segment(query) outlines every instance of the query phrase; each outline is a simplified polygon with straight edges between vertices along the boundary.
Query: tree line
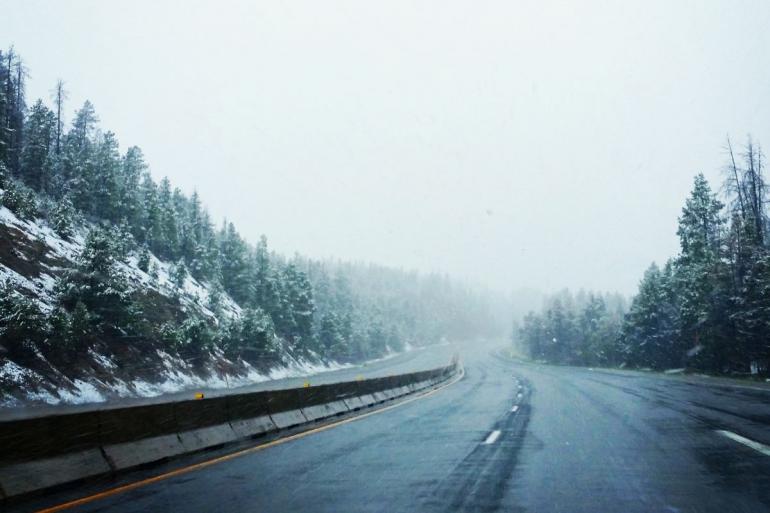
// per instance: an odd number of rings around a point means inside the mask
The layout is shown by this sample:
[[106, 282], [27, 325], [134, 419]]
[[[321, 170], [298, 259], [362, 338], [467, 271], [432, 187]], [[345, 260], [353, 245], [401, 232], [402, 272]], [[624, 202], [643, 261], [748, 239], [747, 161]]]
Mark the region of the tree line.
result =
[[[51, 107], [39, 98], [28, 108], [25, 97], [25, 69], [21, 57], [11, 48], [0, 56], [0, 202], [21, 218], [44, 220], [63, 239], [73, 238], [83, 226], [91, 227], [75, 266], [60, 275], [56, 287], [56, 305], [52, 312], [44, 312], [10, 284], [5, 284], [0, 302], [0, 340], [7, 351], [21, 353], [40, 347], [84, 350], [105, 340], [160, 341], [165, 347], [194, 355], [220, 348], [234, 356], [253, 359], [279, 358], [279, 346], [299, 355], [312, 355], [344, 361], [358, 361], [401, 349], [407, 344], [423, 345], [447, 338], [488, 334], [497, 328], [484, 297], [439, 276], [427, 276], [374, 266], [316, 261], [298, 256], [290, 259], [271, 251], [264, 236], [253, 245], [246, 241], [229, 221], [217, 227], [196, 192], [186, 195], [165, 177], [158, 182], [152, 176], [140, 148], [134, 145], [122, 153], [115, 133], [102, 129], [94, 106], [87, 100], [76, 112], [68, 125], [63, 118], [68, 94], [61, 80], [53, 88]], [[171, 278], [181, 295], [188, 276], [206, 284], [210, 292], [205, 308], [214, 313], [214, 320], [187, 310], [160, 316], [157, 297], [129, 283], [124, 269], [130, 261], [156, 281], [159, 271], [156, 258], [172, 264]], [[243, 310], [240, 316], [223, 315], [223, 294], [227, 295]]]
[[[628, 311], [623, 317], [589, 330], [594, 336], [566, 337], [562, 333], [575, 333], [585, 316], [592, 318], [594, 307], [586, 305], [576, 313], [563, 313], [564, 305], [552, 302], [541, 314], [530, 314], [515, 335], [532, 355], [556, 362], [584, 364], [594, 361], [610, 365], [623, 365], [655, 369], [690, 368], [715, 373], [767, 374], [770, 361], [770, 235], [767, 208], [767, 190], [764, 172], [764, 156], [759, 146], [749, 138], [742, 152], [737, 155], [728, 139], [723, 202], [702, 174], [697, 175], [678, 221], [679, 254], [660, 266], [654, 263], [646, 270]], [[594, 337], [601, 339], [602, 351], [591, 350]]]

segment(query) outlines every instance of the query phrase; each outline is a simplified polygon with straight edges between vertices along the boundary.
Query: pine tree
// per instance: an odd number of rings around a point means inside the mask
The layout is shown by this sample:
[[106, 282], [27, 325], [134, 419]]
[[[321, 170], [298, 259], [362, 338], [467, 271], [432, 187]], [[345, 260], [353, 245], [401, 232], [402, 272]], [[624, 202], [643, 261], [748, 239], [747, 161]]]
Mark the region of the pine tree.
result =
[[115, 223], [121, 219], [121, 170], [122, 166], [118, 143], [114, 133], [108, 131], [103, 134], [98, 143], [94, 157], [95, 161], [94, 173], [88, 177], [93, 181], [87, 186], [91, 193], [93, 203], [92, 208], [92, 214]]
[[662, 369], [680, 366], [684, 358], [685, 348], [681, 342], [679, 322], [679, 309], [674, 303], [673, 267], [669, 262], [663, 272], [653, 263], [645, 273], [624, 324], [622, 337], [626, 362], [634, 366]]
[[55, 120], [56, 120], [55, 131], [55, 152], [57, 156], [61, 153], [61, 145], [63, 134], [63, 113], [64, 103], [68, 97], [68, 93], [64, 87], [64, 80], [58, 79], [53, 91], [51, 92], [51, 96], [54, 102]]
[[68, 184], [74, 206], [85, 213], [94, 213], [93, 203], [94, 197], [93, 185], [97, 182], [95, 163], [94, 135], [99, 120], [91, 103], [87, 100], [83, 106], [76, 114], [72, 126], [65, 139], [61, 173], [63, 180]]
[[24, 181], [36, 191], [43, 191], [48, 189], [52, 177], [51, 162], [52, 144], [54, 143], [55, 115], [42, 103], [42, 99], [37, 101], [33, 106], [27, 119], [25, 125], [21, 167]]
[[232, 223], [225, 223], [219, 235], [220, 266], [221, 270], [223, 287], [234, 300], [240, 304], [245, 304], [253, 295], [251, 291], [248, 247], [237, 232]]
[[142, 219], [142, 200], [141, 181], [146, 172], [147, 168], [141, 149], [135, 146], [131, 146], [122, 159], [122, 171], [119, 176], [117, 189], [118, 191], [117, 218], [126, 220], [130, 227], [133, 235], [138, 240], [143, 240]]
[[64, 342], [66, 347], [73, 350], [81, 351], [90, 347], [94, 344], [99, 333], [97, 322], [82, 301], [78, 301], [69, 317], [69, 322], [66, 329]]
[[136, 231], [138, 241], [147, 245], [152, 252], [159, 256], [166, 256], [161, 252], [164, 248], [163, 235], [163, 230], [161, 224], [161, 211], [158, 196], [157, 187], [148, 173], [144, 173], [140, 188], [140, 194], [142, 202], [142, 211], [140, 227]]
[[65, 197], [58, 201], [55, 207], [51, 214], [51, 224], [54, 231], [61, 237], [66, 240], [70, 239], [74, 233], [74, 226], [76, 222], [77, 213], [68, 197]]
[[47, 335], [47, 320], [35, 303], [16, 291], [13, 283], [6, 281], [0, 284], [0, 346], [9, 356], [21, 357], [25, 354], [30, 354], [43, 343]]
[[286, 298], [293, 322], [290, 334], [296, 347], [307, 349], [312, 348], [312, 333], [315, 308], [311, 286], [306, 274], [298, 269], [294, 263], [289, 263], [284, 271], [284, 278]]
[[13, 176], [19, 176], [21, 169], [21, 158], [23, 143], [23, 127], [26, 108], [25, 99], [25, 85], [26, 71], [19, 56], [12, 47], [5, 54], [0, 66], [3, 70], [0, 76], [3, 80], [3, 101], [4, 107], [2, 129], [0, 133], [0, 157]]
[[275, 361], [278, 356], [278, 346], [275, 340], [274, 327], [270, 316], [258, 309], [247, 308], [243, 310], [241, 316], [230, 320], [223, 329], [222, 342], [228, 355], [240, 357], [249, 362], [263, 365]]
[[179, 254], [179, 228], [173, 200], [173, 192], [168, 178], [164, 177], [161, 181], [158, 190], [159, 224], [160, 222], [161, 235], [158, 247], [159, 255], [165, 258], [173, 260], [178, 258]]
[[174, 267], [171, 274], [171, 279], [173, 284], [175, 288], [179, 291], [183, 290], [185, 286], [185, 282], [188, 274], [184, 261], [180, 259]]
[[86, 239], [84, 247], [78, 259], [78, 267], [70, 271], [59, 281], [57, 287], [60, 306], [73, 310], [80, 301], [93, 317], [94, 322], [116, 331], [132, 331], [137, 315], [136, 306], [131, 299], [132, 290], [125, 275], [120, 266], [123, 262], [113, 232], [97, 228], [90, 231]]
[[279, 318], [280, 314], [280, 306], [279, 287], [276, 279], [276, 275], [270, 261], [268, 245], [266, 237], [262, 235], [255, 248], [252, 267], [253, 269], [253, 292], [252, 303], [268, 313], [275, 320], [277, 325], [284, 326]]
[[150, 268], [151, 258], [150, 253], [146, 245], [142, 245], [138, 258], [137, 266], [142, 272], [148, 273]]
[[705, 178], [700, 174], [695, 179], [693, 190], [680, 216], [677, 233], [680, 239], [681, 252], [675, 263], [675, 278], [680, 307], [679, 314], [682, 340], [690, 346], [693, 353], [711, 370], [720, 370], [726, 364], [729, 326], [725, 314], [729, 309], [729, 275], [723, 261], [723, 231], [724, 219], [720, 216], [723, 205], [712, 192]]

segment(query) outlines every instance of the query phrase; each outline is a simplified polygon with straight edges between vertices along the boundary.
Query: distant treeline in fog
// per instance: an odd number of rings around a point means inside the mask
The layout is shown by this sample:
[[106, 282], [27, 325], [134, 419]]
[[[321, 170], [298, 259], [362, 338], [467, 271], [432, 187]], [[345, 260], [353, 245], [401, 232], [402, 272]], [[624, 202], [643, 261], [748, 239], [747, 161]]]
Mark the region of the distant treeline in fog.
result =
[[764, 157], [759, 146], [749, 140], [739, 155], [728, 141], [723, 204], [702, 174], [695, 177], [693, 189], [680, 214], [677, 231], [680, 241], [680, 253], [661, 267], [653, 263], [644, 274], [628, 311], [622, 318], [597, 295], [573, 302], [568, 296], [550, 299], [540, 314], [530, 313], [515, 331], [515, 338], [533, 358], [562, 363], [586, 365], [620, 365], [655, 369], [690, 368], [715, 373], [740, 373], [767, 374], [770, 357], [770, 233], [767, 211], [767, 187], [764, 177]]
[[[48, 312], [10, 283], [3, 286], [0, 302], [0, 357], [26, 354], [39, 348], [84, 351], [107, 339], [133, 344], [151, 340], [165, 344], [168, 350], [194, 355], [220, 349], [232, 357], [278, 358], [276, 338], [296, 354], [315, 355], [340, 361], [359, 361], [402, 349], [407, 344], [424, 345], [444, 339], [472, 338], [500, 332], [489, 310], [489, 298], [443, 276], [430, 276], [365, 264], [320, 262], [301, 257], [286, 258], [269, 250], [266, 237], [250, 245], [229, 221], [216, 227], [197, 193], [186, 195], [164, 178], [157, 183], [151, 176], [141, 150], [135, 145], [121, 152], [116, 134], [101, 128], [94, 106], [87, 100], [68, 121], [64, 119], [67, 95], [63, 82], [54, 85], [50, 104], [40, 99], [28, 106], [25, 95], [26, 68], [14, 49], [0, 53], [0, 203], [21, 218], [47, 223], [64, 241], [82, 235], [84, 248], [75, 267], [57, 275], [55, 306]], [[214, 313], [214, 318], [183, 308], [169, 312], [145, 301], [150, 297], [128, 283], [121, 269], [132, 264], [157, 281], [158, 263], [170, 263], [170, 278], [182, 295], [187, 275], [193, 277], [210, 291], [205, 309]], [[224, 298], [238, 303], [233, 315], [222, 315]], [[211, 171], [226, 174], [226, 168]]]

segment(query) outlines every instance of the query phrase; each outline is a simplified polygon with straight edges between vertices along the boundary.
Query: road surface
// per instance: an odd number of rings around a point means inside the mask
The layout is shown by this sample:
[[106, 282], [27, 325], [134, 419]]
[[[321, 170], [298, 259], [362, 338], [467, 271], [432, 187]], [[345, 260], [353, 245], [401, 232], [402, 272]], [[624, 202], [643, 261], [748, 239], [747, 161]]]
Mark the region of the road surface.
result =
[[[218, 464], [77, 507], [71, 511], [121, 513], [151, 511], [195, 513], [200, 512], [459, 512], [488, 511], [525, 512], [751, 512], [770, 511], [770, 450], [762, 452], [770, 443], [770, 390], [701, 383], [650, 375], [517, 363], [486, 351], [476, 355], [464, 353], [465, 378], [431, 395], [370, 416]], [[98, 490], [94, 485], [24, 506], [29, 511]]]

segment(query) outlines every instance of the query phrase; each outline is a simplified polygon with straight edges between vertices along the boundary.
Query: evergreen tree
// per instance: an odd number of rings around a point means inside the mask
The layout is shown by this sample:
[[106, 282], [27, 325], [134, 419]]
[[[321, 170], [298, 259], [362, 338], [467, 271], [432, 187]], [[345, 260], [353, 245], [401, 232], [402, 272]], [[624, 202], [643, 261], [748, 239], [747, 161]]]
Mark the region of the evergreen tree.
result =
[[117, 140], [114, 133], [108, 131], [103, 134], [98, 143], [94, 157], [94, 172], [88, 177], [92, 182], [87, 185], [93, 199], [92, 207], [92, 214], [115, 223], [121, 219], [122, 210], [121, 199], [121, 159]]
[[180, 291], [184, 289], [186, 279], [188, 274], [187, 269], [182, 259], [172, 268], [171, 279], [173, 284], [176, 289]]
[[135, 146], [131, 146], [122, 159], [122, 171], [119, 176], [117, 187], [118, 196], [116, 216], [120, 219], [125, 219], [131, 228], [132, 233], [137, 240], [143, 240], [142, 219], [142, 200], [141, 181], [146, 172], [147, 168], [141, 149]]
[[225, 223], [219, 235], [220, 266], [222, 278], [222, 284], [224, 288], [233, 299], [240, 304], [244, 304], [252, 297], [250, 280], [248, 247], [237, 232], [232, 223]]
[[657, 265], [652, 264], [645, 273], [626, 319], [623, 329], [624, 350], [627, 362], [635, 366], [661, 369], [681, 366], [684, 355], [684, 348], [681, 343], [678, 310], [674, 302], [672, 264], [667, 265], [663, 273]]
[[231, 319], [226, 325], [223, 331], [222, 342], [226, 352], [232, 356], [237, 356], [253, 363], [265, 364], [276, 360], [278, 356], [278, 347], [276, 343], [274, 329], [271, 318], [261, 310], [248, 308], [242, 311], [241, 317]]
[[163, 251], [164, 247], [163, 236], [163, 230], [161, 224], [161, 211], [158, 196], [157, 186], [147, 172], [143, 176], [140, 188], [140, 194], [142, 202], [141, 221], [140, 227], [136, 231], [138, 241], [147, 245], [150, 250], [158, 256], [164, 256]]
[[93, 213], [94, 192], [93, 187], [97, 182], [93, 141], [98, 121], [93, 105], [87, 100], [83, 106], [76, 114], [72, 126], [65, 139], [61, 170], [62, 178], [67, 184], [67, 189], [71, 193], [73, 204], [80, 210], [86, 213]]
[[165, 258], [173, 260], [178, 258], [179, 254], [179, 230], [178, 221], [173, 200], [173, 193], [168, 178], [164, 177], [161, 181], [158, 190], [159, 224], [160, 222], [161, 235], [158, 247], [159, 255]]
[[253, 292], [252, 303], [268, 313], [273, 319], [276, 325], [281, 333], [284, 326], [284, 322], [281, 318], [281, 307], [279, 279], [270, 261], [268, 246], [266, 237], [262, 235], [255, 248], [253, 262], [252, 266], [253, 270]]
[[63, 113], [64, 103], [68, 97], [68, 92], [64, 89], [64, 80], [58, 79], [54, 89], [52, 92], [52, 98], [54, 102], [56, 123], [55, 128], [55, 152], [57, 156], [61, 153], [61, 144], [63, 136]]
[[137, 314], [136, 305], [131, 299], [132, 290], [125, 275], [120, 266], [123, 262], [114, 234], [109, 231], [97, 228], [88, 233], [82, 253], [78, 259], [78, 267], [70, 271], [58, 283], [59, 304], [72, 311], [80, 301], [92, 316], [94, 324], [101, 324], [107, 328], [119, 332], [132, 331]]
[[6, 281], [0, 284], [0, 345], [9, 356], [24, 358], [24, 354], [30, 354], [45, 341], [47, 333], [47, 320], [35, 303], [17, 291], [13, 283]]
[[693, 190], [682, 211], [677, 232], [680, 239], [681, 252], [675, 263], [675, 276], [680, 308], [679, 314], [682, 339], [701, 360], [713, 370], [720, 369], [726, 363], [728, 338], [728, 326], [725, 319], [729, 306], [728, 276], [722, 259], [723, 249], [722, 245], [724, 220], [721, 216], [722, 203], [716, 199], [704, 177], [701, 173], [695, 179]]
[[33, 219], [39, 214], [34, 192], [22, 183], [17, 182], [12, 179], [6, 181], [4, 193], [0, 199], [0, 204], [10, 210], [21, 219]]
[[26, 71], [19, 56], [12, 47], [4, 54], [0, 67], [2, 71], [0, 75], [4, 92], [2, 102], [4, 107], [2, 129], [0, 133], [0, 158], [14, 176], [19, 176], [21, 171], [21, 157], [23, 145], [23, 127], [26, 110], [25, 97], [25, 85]]
[[72, 203], [67, 196], [57, 202], [51, 214], [51, 225], [54, 231], [61, 237], [66, 240], [70, 239], [74, 233], [74, 226], [76, 222], [77, 214]]
[[306, 274], [298, 269], [294, 263], [290, 263], [286, 267], [284, 274], [286, 301], [291, 312], [293, 324], [289, 334], [294, 343], [305, 349], [311, 349], [313, 337], [312, 338], [313, 319], [315, 308], [311, 286]]
[[37, 191], [47, 190], [52, 177], [51, 172], [52, 144], [54, 143], [55, 125], [55, 115], [38, 99], [31, 109], [30, 113], [26, 120], [24, 138], [21, 169], [23, 170], [23, 178], [27, 184]]
[[146, 245], [143, 245], [139, 253], [137, 265], [139, 269], [146, 273], [149, 272], [150, 265], [151, 259], [150, 253]]

